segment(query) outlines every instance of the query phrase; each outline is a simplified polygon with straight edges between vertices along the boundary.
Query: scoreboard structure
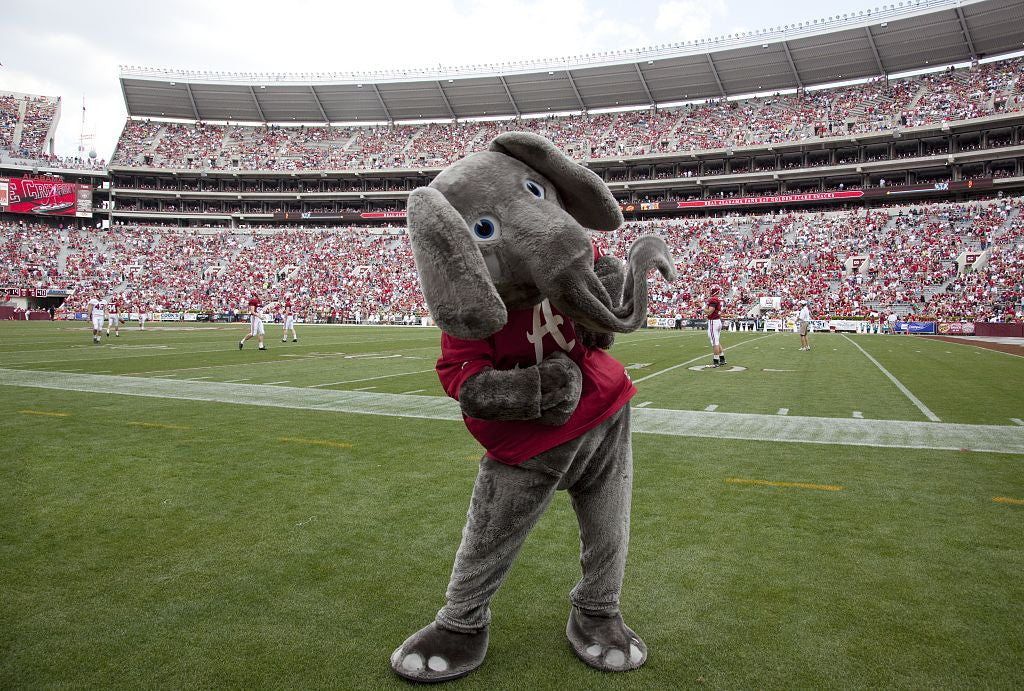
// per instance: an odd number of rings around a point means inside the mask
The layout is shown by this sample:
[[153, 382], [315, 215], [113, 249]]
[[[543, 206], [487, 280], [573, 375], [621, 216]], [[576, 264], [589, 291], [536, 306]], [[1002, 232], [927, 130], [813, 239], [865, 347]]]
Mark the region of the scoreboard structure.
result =
[[20, 178], [0, 178], [0, 212], [36, 215], [88, 218], [93, 217], [93, 198], [91, 186], [66, 182], [59, 178], [46, 176], [39, 178], [26, 177]]

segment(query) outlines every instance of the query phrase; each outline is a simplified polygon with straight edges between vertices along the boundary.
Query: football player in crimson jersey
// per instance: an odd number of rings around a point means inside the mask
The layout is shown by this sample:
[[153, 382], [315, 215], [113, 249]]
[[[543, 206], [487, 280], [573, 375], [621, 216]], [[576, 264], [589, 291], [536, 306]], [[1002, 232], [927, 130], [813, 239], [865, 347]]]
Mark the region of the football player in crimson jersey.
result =
[[293, 343], [298, 341], [295, 329], [295, 315], [290, 298], [286, 298], [283, 305], [284, 330], [282, 334], [282, 342], [286, 342], [290, 329]]
[[713, 285], [704, 310], [708, 321], [707, 325], [709, 340], [713, 350], [713, 356], [712, 367], [719, 367], [726, 364], [724, 352], [720, 344], [720, 335], [722, 326], [721, 313], [721, 286]]
[[263, 306], [258, 294], [254, 292], [253, 297], [248, 301], [251, 326], [250, 333], [243, 337], [238, 345], [240, 350], [243, 349], [245, 342], [251, 338], [258, 337], [258, 350], [262, 351], [266, 350], [264, 339], [265, 332], [262, 311]]

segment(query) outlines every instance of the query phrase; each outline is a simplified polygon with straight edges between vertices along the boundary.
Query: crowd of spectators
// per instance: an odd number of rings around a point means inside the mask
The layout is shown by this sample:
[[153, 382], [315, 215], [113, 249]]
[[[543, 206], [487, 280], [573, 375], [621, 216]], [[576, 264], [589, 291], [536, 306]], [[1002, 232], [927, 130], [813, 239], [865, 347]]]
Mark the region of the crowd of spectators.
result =
[[35, 160], [47, 154], [46, 147], [46, 140], [56, 117], [59, 100], [43, 96], [6, 93], [0, 95], [0, 152], [8, 156]]
[[[878, 209], [697, 217], [631, 222], [614, 232], [593, 235], [600, 252], [624, 258], [633, 240], [645, 234], [662, 236], [672, 251], [680, 278], [671, 284], [651, 276], [651, 316], [697, 318], [713, 284], [725, 287], [727, 317], [756, 315], [762, 297], [780, 297], [783, 310], [794, 309], [801, 298], [811, 301], [817, 315], [863, 317], [875, 312], [893, 310], [945, 319], [982, 319], [1019, 316], [1024, 307], [1024, 198], [1002, 198], [981, 202], [932, 204]], [[241, 311], [254, 291], [270, 302], [289, 298], [301, 313], [315, 317], [367, 321], [427, 315], [404, 228], [180, 229], [146, 225], [121, 225], [109, 230], [56, 229], [46, 224], [4, 220], [0, 225], [0, 286], [49, 287], [75, 291], [65, 308], [79, 311], [95, 293], [123, 295], [125, 301], [158, 311]]]
[[1018, 95], [1024, 59], [1018, 58], [898, 80], [878, 79], [862, 84], [740, 100], [715, 100], [669, 109], [465, 122], [342, 127], [335, 126], [297, 127], [158, 123], [149, 121], [127, 121], [112, 162], [129, 166], [255, 170], [310, 170], [442, 167], [471, 152], [481, 150], [501, 131], [529, 130], [547, 137], [576, 159], [602, 158], [725, 148], [896, 129], [1024, 109], [1024, 102]]

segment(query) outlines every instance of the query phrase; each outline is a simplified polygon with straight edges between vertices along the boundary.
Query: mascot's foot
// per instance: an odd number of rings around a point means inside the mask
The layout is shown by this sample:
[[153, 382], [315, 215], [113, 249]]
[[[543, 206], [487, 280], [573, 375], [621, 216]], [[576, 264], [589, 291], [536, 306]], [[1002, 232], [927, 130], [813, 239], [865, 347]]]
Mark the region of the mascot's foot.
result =
[[455, 679], [466, 675], [481, 665], [485, 657], [488, 644], [488, 632], [486, 628], [475, 634], [460, 633], [439, 628], [432, 622], [411, 636], [395, 650], [390, 659], [391, 667], [400, 677], [417, 682], [439, 682]]
[[567, 636], [574, 652], [586, 664], [600, 670], [616, 672], [636, 669], [643, 665], [647, 658], [647, 646], [630, 628], [625, 625], [620, 614], [606, 617], [587, 615], [574, 606], [571, 609], [567, 626]]

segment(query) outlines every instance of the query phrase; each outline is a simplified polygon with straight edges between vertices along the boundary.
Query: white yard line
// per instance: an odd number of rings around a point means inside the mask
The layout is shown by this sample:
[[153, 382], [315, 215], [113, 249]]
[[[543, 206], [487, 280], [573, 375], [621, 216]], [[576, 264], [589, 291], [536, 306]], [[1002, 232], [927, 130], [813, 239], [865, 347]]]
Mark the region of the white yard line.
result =
[[263, 383], [263, 385], [276, 385], [290, 383], [290, 380], [281, 380], [283, 381], [267, 382]]
[[425, 391], [425, 389], [416, 389], [418, 390], [407, 391], [402, 393], [401, 395], [409, 395], [419, 393]]
[[864, 419], [863, 413], [860, 411], [854, 410], [856, 411], [852, 411], [852, 417], [856, 419]]
[[[664, 369], [653, 373], [641, 378], [633, 380], [634, 385], [665, 373], [693, 363], [699, 360], [708, 358], [709, 354], [703, 354], [690, 360]], [[751, 339], [745, 340], [739, 343], [730, 346], [728, 350], [730, 350], [772, 335], [767, 333], [766, 335]]]
[[779, 408], [776, 414], [782, 416], [788, 415], [790, 409], [786, 408]]
[[893, 375], [886, 369], [872, 356], [858, 344], [843, 333], [843, 337], [864, 354], [886, 377], [890, 379], [897, 388], [932, 422], [940, 422], [940, 418], [937, 416], [915, 396]]
[[435, 371], [433, 368], [432, 369], [415, 371], [411, 372], [398, 373], [373, 377], [327, 383], [322, 384], [312, 385], [306, 388], [320, 388], [344, 384], [362, 382], [409, 375]]
[[640, 403], [635, 406], [637, 408], [644, 408], [648, 406], [653, 402], [650, 401], [645, 401], [641, 403]]
[[[240, 379], [226, 380], [221, 383], [235, 383], [249, 381], [252, 379], [250, 378], [242, 378]], [[167, 375], [161, 375], [164, 376], [169, 376]]]
[[[1024, 455], [1024, 425], [981, 425], [869, 419], [835, 418], [670, 410], [646, 407], [632, 411], [632, 429], [637, 433], [669, 436], [748, 440], [759, 443], [781, 442], [861, 446], [865, 447], [964, 450]], [[198, 381], [0, 369], [0, 385], [105, 394], [111, 394], [329, 412], [427, 419], [461, 422], [462, 415], [458, 402], [443, 396], [406, 396], [394, 394]]]
[[374, 386], [367, 386], [369, 387], [354, 388], [353, 391], [365, 391], [375, 389], [378, 387]]
[[713, 412], [718, 408], [718, 404], [712, 404], [707, 406], [704, 410], [706, 411], [704, 412]]

